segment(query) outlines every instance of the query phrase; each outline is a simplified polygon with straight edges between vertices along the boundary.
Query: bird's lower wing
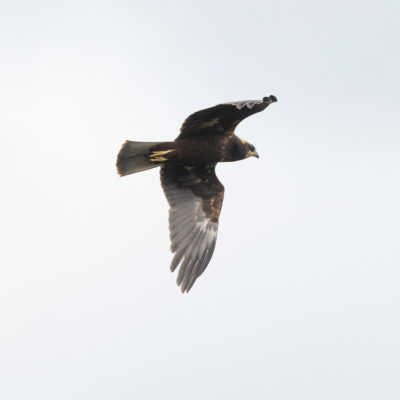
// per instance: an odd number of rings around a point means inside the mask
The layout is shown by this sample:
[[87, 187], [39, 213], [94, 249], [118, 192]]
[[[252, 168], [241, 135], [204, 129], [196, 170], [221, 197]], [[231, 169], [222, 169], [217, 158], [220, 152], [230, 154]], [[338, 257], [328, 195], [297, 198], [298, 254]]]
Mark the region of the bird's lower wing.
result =
[[224, 188], [216, 176], [214, 167], [204, 168], [197, 168], [180, 166], [162, 165], [160, 173], [162, 186], [170, 206], [169, 215], [169, 222], [171, 245], [171, 251], [175, 253], [170, 267], [173, 272], [180, 264], [177, 280], [177, 284], [181, 287], [182, 292], [189, 291], [198, 277], [203, 273], [209, 263], [214, 251], [217, 237], [219, 216], [222, 205], [224, 193]]

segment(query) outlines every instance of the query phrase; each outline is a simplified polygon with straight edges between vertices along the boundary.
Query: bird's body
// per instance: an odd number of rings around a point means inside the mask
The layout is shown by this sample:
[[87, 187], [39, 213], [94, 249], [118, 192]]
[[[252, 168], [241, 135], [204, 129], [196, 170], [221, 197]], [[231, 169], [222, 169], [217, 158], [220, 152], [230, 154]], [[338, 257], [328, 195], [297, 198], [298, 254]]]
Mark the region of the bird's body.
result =
[[189, 290], [208, 265], [214, 250], [217, 236], [218, 222], [225, 189], [215, 174], [215, 167], [218, 162], [226, 162], [237, 161], [252, 156], [259, 157], [253, 145], [235, 136], [234, 131], [239, 122], [250, 115], [262, 111], [270, 104], [278, 100], [273, 96], [259, 100], [227, 103], [196, 112], [186, 119], [176, 140], [171, 142], [137, 142], [127, 141], [123, 146], [118, 156], [117, 165], [118, 172], [122, 176], [160, 166], [161, 183], [170, 206], [169, 218], [171, 249], [175, 254], [171, 264], [172, 272], [180, 265], [177, 281], [183, 292]]
[[169, 154], [161, 155], [168, 158], [168, 163], [172, 164], [173, 163], [191, 166], [202, 166], [211, 163], [216, 163], [221, 156], [221, 150], [217, 144], [222, 141], [215, 138], [209, 141], [209, 138], [199, 138], [198, 140], [194, 141], [190, 139], [184, 139], [171, 142], [164, 142], [157, 145], [150, 149], [156, 153], [159, 151], [164, 151], [173, 150]]

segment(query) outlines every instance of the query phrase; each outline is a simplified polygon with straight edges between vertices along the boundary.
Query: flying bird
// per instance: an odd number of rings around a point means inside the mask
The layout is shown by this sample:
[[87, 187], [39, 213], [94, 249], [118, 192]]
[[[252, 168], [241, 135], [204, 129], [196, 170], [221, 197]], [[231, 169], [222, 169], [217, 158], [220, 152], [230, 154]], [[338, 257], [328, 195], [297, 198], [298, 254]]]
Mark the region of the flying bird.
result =
[[259, 158], [258, 153], [253, 145], [235, 135], [234, 130], [241, 121], [253, 114], [263, 111], [270, 104], [278, 100], [272, 95], [261, 100], [240, 101], [221, 104], [194, 113], [185, 120], [181, 128], [179, 136], [172, 142], [148, 142], [126, 141], [119, 152], [117, 160], [118, 175], [123, 176], [157, 167], [160, 167], [161, 184], [170, 207], [169, 212], [169, 223], [171, 250], [174, 255], [170, 266], [171, 272], [180, 266], [176, 282], [183, 292], [189, 292], [196, 280], [204, 271], [209, 263], [215, 249], [219, 220], [224, 194], [224, 187], [216, 176], [215, 167], [218, 162], [228, 162], [241, 160], [253, 156]]

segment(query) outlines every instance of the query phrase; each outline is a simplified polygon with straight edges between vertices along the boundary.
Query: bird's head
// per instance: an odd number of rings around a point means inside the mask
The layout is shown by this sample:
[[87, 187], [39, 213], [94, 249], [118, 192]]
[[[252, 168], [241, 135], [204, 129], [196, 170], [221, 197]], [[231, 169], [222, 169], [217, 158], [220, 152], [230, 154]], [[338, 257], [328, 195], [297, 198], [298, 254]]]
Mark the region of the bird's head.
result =
[[254, 146], [245, 140], [242, 139], [241, 141], [243, 145], [244, 154], [244, 158], [247, 158], [253, 156], [257, 158], [259, 158], [259, 155], [256, 150]]

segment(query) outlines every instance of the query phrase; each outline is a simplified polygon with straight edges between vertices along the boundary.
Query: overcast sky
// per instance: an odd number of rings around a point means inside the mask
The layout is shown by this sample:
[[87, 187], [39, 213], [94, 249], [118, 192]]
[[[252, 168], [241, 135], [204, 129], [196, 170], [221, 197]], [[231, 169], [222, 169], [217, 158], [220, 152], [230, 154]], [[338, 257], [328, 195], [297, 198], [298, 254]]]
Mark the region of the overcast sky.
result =
[[[5, 1], [0, 1], [0, 161], [1, 165], [0, 368], [0, 397], [5, 400], [202, 399], [345, 400], [400, 399], [400, 347], [400, 243], [400, 125], [399, 121], [400, 11], [399, 1], [112, 1]], [[157, 169], [122, 178], [115, 171], [115, 158], [124, 140], [157, 141], [174, 139], [184, 118], [193, 112], [222, 102], [261, 98], [274, 93], [279, 102], [243, 122], [235, 132], [255, 145], [261, 157], [217, 166], [217, 174], [226, 188], [217, 245], [212, 261], [189, 294], [182, 295], [169, 269], [170, 259], [167, 203], [161, 190]]]

